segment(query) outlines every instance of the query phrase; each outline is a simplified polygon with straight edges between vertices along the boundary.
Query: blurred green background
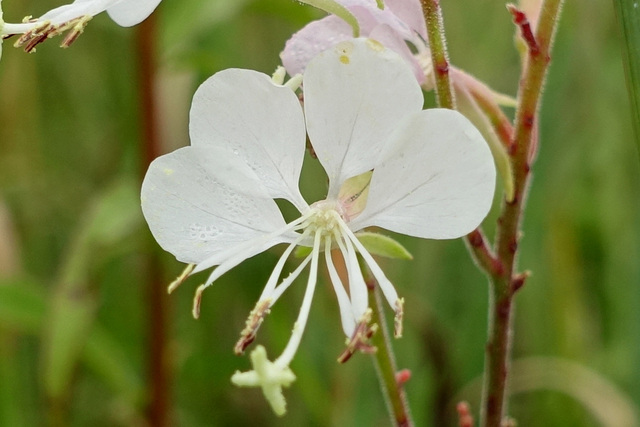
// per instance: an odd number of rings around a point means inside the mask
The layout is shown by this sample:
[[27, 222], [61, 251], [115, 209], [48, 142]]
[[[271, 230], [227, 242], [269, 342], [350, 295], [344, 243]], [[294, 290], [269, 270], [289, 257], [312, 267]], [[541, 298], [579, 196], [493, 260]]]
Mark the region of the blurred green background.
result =
[[[184, 267], [154, 244], [139, 210], [139, 190], [144, 163], [140, 109], [141, 79], [136, 33], [142, 28], [120, 29], [104, 13], [91, 21], [86, 32], [69, 50], [58, 50], [55, 39], [39, 46], [37, 54], [27, 55], [5, 42], [0, 71], [0, 425], [142, 426], [162, 423], [180, 426], [300, 425], [319, 426], [388, 426], [388, 420], [369, 356], [358, 355], [343, 366], [334, 361], [344, 346], [337, 305], [325, 272], [314, 302], [306, 335], [292, 367], [299, 379], [286, 392], [289, 413], [281, 420], [274, 416], [258, 390], [238, 389], [229, 383], [233, 371], [250, 367], [248, 358], [234, 356], [232, 348], [282, 248], [277, 248], [240, 265], [204, 294], [201, 320], [191, 318], [192, 290], [205, 279], [202, 274], [190, 279], [169, 298], [164, 288]], [[541, 144], [524, 225], [520, 266], [534, 273], [518, 296], [515, 320], [510, 413], [523, 426], [637, 426], [640, 397], [640, 173], [624, 81], [619, 34], [610, 2], [586, 1], [566, 3], [557, 37], [541, 115]], [[455, 402], [466, 398], [477, 412], [486, 337], [487, 281], [473, 266], [461, 241], [426, 241], [398, 238], [414, 253], [415, 261], [380, 261], [406, 302], [405, 338], [394, 342], [399, 366], [413, 372], [406, 388], [418, 426], [455, 426]], [[199, 83], [218, 70], [231, 67], [249, 68], [271, 73], [279, 63], [278, 54], [290, 34], [321, 14], [290, 0], [165, 0], [156, 11], [156, 49], [158, 65], [153, 83], [163, 153], [188, 144], [188, 113], [191, 97]], [[442, 2], [451, 61], [504, 93], [516, 94], [520, 61], [513, 47], [514, 29], [503, 2], [492, 0]], [[257, 337], [273, 357], [282, 350], [302, 299], [303, 286], [294, 286], [275, 308]], [[159, 353], [149, 337], [152, 329], [163, 332], [166, 404], [153, 410], [153, 380], [158, 380], [148, 364]], [[5, 0], [4, 19], [14, 23], [26, 15], [38, 15], [60, 3], [52, 0]], [[320, 169], [310, 160], [301, 185], [309, 200], [322, 196]], [[163, 296], [167, 325], [152, 324], [152, 292]], [[491, 235], [495, 213], [484, 224]]]

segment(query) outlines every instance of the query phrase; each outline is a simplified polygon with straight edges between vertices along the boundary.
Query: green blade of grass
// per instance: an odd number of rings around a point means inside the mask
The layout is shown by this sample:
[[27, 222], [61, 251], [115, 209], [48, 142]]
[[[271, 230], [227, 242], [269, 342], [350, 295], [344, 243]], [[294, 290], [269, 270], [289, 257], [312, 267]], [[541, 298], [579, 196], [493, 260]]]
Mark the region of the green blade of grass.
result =
[[627, 81], [627, 85], [630, 98], [632, 118], [636, 137], [636, 143], [640, 151], [640, 1], [636, 0], [613, 0], [615, 9], [623, 40], [623, 52]]

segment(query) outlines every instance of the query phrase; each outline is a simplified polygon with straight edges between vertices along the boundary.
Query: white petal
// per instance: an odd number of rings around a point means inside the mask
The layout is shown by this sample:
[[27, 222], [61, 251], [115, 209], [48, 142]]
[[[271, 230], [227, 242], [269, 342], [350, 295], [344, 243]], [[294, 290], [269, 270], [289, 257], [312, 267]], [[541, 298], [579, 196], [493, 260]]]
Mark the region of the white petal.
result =
[[399, 55], [374, 41], [366, 39], [356, 39], [344, 42], [322, 53], [311, 61], [304, 76], [305, 100], [304, 104], [307, 123], [307, 129], [312, 145], [330, 180], [329, 198], [336, 197], [342, 182], [351, 177], [372, 169], [379, 161], [380, 154], [387, 149], [391, 133], [405, 117], [420, 110], [423, 103], [422, 92], [411, 70]]
[[369, 37], [382, 43], [386, 47], [398, 53], [407, 63], [412, 68], [415, 78], [421, 86], [425, 79], [425, 72], [417, 59], [408, 46], [404, 39], [395, 31], [387, 25], [381, 24], [371, 30]]
[[398, 149], [374, 169], [367, 204], [361, 215], [348, 225], [353, 231], [369, 226], [379, 226], [389, 230], [417, 237], [441, 239], [461, 237], [477, 227], [488, 213], [492, 203], [495, 184], [495, 166], [488, 146], [476, 128], [463, 116], [455, 111], [440, 109], [424, 110], [415, 116], [394, 136]]
[[138, 24], [147, 18], [157, 7], [161, 0], [122, 0], [107, 9], [107, 13], [119, 26], [128, 27]]
[[245, 161], [259, 177], [262, 183], [268, 190], [272, 198], [286, 198], [302, 211], [307, 205], [297, 188], [303, 160], [306, 140], [303, 114], [299, 101], [291, 89], [273, 84], [269, 76], [250, 70], [228, 69], [215, 74], [201, 85], [194, 96], [190, 116], [190, 132], [192, 146], [207, 147], [213, 146], [226, 149]]
[[90, 16], [94, 16], [104, 11], [108, 8], [122, 0], [77, 0], [72, 3], [60, 6], [49, 11], [37, 19], [40, 21], [50, 21], [54, 25], [58, 25], [77, 18], [88, 15]]
[[175, 255], [178, 260], [189, 263], [198, 263], [231, 246], [284, 227], [285, 223], [275, 202], [271, 199], [255, 174], [238, 158], [225, 151], [209, 148], [185, 147], [155, 160], [150, 166], [142, 186], [142, 210], [151, 230], [161, 247]]

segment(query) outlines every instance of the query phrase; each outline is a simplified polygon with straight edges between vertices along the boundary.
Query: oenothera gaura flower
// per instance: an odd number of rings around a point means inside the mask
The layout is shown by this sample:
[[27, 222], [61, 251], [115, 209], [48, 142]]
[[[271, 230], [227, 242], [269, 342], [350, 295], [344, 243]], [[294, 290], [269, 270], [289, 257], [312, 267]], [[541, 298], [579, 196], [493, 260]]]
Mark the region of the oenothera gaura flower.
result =
[[[420, 0], [336, 0], [334, 1], [349, 11], [358, 22], [360, 35], [378, 40], [385, 46], [399, 53], [411, 67], [417, 80], [425, 90], [433, 90], [435, 86], [434, 72], [428, 45], [424, 17]], [[449, 71], [459, 110], [479, 129], [489, 144], [502, 179], [507, 199], [511, 200], [513, 196], [513, 183], [511, 166], [504, 143], [500, 140], [489, 118], [481, 106], [490, 105], [498, 109], [498, 105], [515, 106], [515, 101], [510, 97], [497, 93], [470, 75], [451, 65]], [[352, 38], [353, 27], [336, 15], [331, 14], [323, 18], [309, 23], [288, 40], [280, 56], [284, 67], [290, 75], [302, 73], [310, 60], [321, 51], [337, 43]]]
[[[356, 235], [358, 231], [374, 226], [420, 238], [447, 239], [461, 237], [478, 226], [491, 207], [496, 174], [489, 148], [476, 128], [458, 112], [440, 109], [422, 110], [423, 94], [412, 72], [400, 56], [371, 39], [353, 39], [326, 50], [310, 61], [303, 76], [304, 108], [290, 87], [277, 84], [266, 75], [254, 71], [234, 69], [221, 71], [205, 81], [195, 94], [190, 115], [191, 145], [156, 159], [149, 168], [142, 187], [142, 210], [158, 243], [181, 261], [196, 266], [185, 275], [217, 266], [196, 293], [193, 315], [198, 316], [202, 291], [240, 262], [278, 244], [287, 244], [247, 322], [236, 350], [239, 354], [250, 344], [268, 311], [308, 266], [307, 286], [292, 336], [281, 356], [270, 363], [263, 348], [252, 353], [253, 372], [234, 374], [233, 382], [242, 386], [261, 386], [277, 414], [285, 413], [281, 387], [289, 385], [295, 378], [289, 368], [306, 325], [322, 256], [337, 297], [343, 331], [351, 340], [361, 336], [370, 317], [366, 286], [357, 256], [369, 267], [392, 310], [401, 318], [402, 302], [392, 284]], [[329, 179], [327, 198], [308, 205], [298, 187], [307, 136]], [[284, 265], [298, 245], [312, 248], [290, 275], [283, 277]], [[274, 199], [288, 199], [300, 212], [299, 218], [286, 223]], [[348, 284], [342, 282], [330, 254], [332, 250], [342, 255], [346, 265]]]
[[49, 38], [68, 32], [61, 45], [63, 47], [68, 47], [83, 31], [85, 26], [92, 17], [102, 12], [106, 11], [115, 22], [124, 27], [136, 25], [148, 17], [155, 9], [161, 0], [75, 0], [74, 2], [55, 8], [35, 19], [28, 17], [21, 23], [3, 23], [2, 18], [2, 12], [0, 8], [0, 40], [15, 35], [21, 35], [13, 46], [24, 47], [25, 51], [32, 52], [38, 44]]

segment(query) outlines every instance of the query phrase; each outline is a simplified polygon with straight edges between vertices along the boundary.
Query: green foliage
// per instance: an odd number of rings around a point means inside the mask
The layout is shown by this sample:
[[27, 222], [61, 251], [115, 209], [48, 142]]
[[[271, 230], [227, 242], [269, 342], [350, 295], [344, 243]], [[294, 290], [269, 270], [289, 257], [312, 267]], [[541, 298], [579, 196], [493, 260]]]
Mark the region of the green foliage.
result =
[[[158, 254], [140, 217], [138, 195], [142, 167], [138, 103], [138, 81], [134, 34], [138, 29], [117, 28], [106, 16], [97, 16], [70, 50], [60, 50], [53, 41], [42, 44], [35, 55], [26, 55], [5, 42], [0, 72], [0, 200], [11, 215], [0, 227], [0, 425], [40, 425], [59, 419], [65, 425], [136, 425], [143, 418], [148, 400], [149, 258]], [[517, 297], [513, 369], [529, 366], [516, 360], [541, 355], [571, 362], [606, 382], [618, 394], [608, 398], [636, 411], [640, 402], [640, 232], [640, 172], [633, 137], [613, 8], [607, 2], [567, 2], [560, 25], [540, 117], [541, 143], [525, 221], [520, 265], [534, 273]], [[283, 422], [272, 415], [259, 390], [236, 389], [229, 383], [233, 371], [249, 369], [247, 357], [235, 357], [231, 350], [282, 248], [274, 248], [229, 272], [204, 294], [200, 321], [191, 319], [192, 290], [205, 280], [205, 273], [190, 279], [171, 295], [168, 330], [171, 424], [179, 426], [241, 425], [386, 425], [388, 419], [369, 357], [357, 353], [345, 366], [334, 362], [345, 346], [337, 304], [323, 270], [300, 351], [291, 367], [299, 379], [286, 392], [289, 411]], [[400, 367], [411, 369], [412, 377], [406, 386], [418, 426], [455, 426], [454, 402], [467, 398], [477, 410], [486, 334], [487, 282], [471, 262], [461, 241], [433, 241], [396, 237], [413, 256], [413, 262], [379, 258], [382, 267], [405, 300], [405, 337], [394, 342]], [[159, 66], [157, 84], [164, 152], [187, 143], [188, 105], [197, 84], [222, 67], [249, 67], [271, 74], [287, 37], [319, 12], [289, 0], [184, 0], [163, 2], [158, 11]], [[512, 19], [501, 2], [442, 2], [451, 62], [482, 79], [495, 89], [514, 96], [518, 82], [519, 57], [513, 47]], [[538, 364], [516, 375], [511, 413], [523, 426], [596, 426], [595, 407], [587, 407], [563, 390], [550, 391], [524, 374], [546, 371], [552, 365]], [[275, 355], [286, 345], [304, 290], [295, 282], [265, 320], [256, 341]], [[318, 166], [303, 173], [302, 191], [326, 188], [326, 179]], [[165, 254], [159, 274], [167, 285], [184, 267]], [[27, 10], [16, 0], [3, 1], [5, 18], [40, 12]], [[15, 256], [11, 265], [2, 256], [6, 247]], [[583, 388], [598, 387], [603, 383], [587, 381]], [[486, 220], [489, 237], [495, 217]]]
[[632, 107], [632, 122], [634, 123], [636, 135], [636, 141], [640, 151], [640, 9], [637, 2], [633, 1], [618, 0], [614, 0], [614, 5], [617, 15], [618, 22], [623, 41], [623, 51], [629, 96]]

